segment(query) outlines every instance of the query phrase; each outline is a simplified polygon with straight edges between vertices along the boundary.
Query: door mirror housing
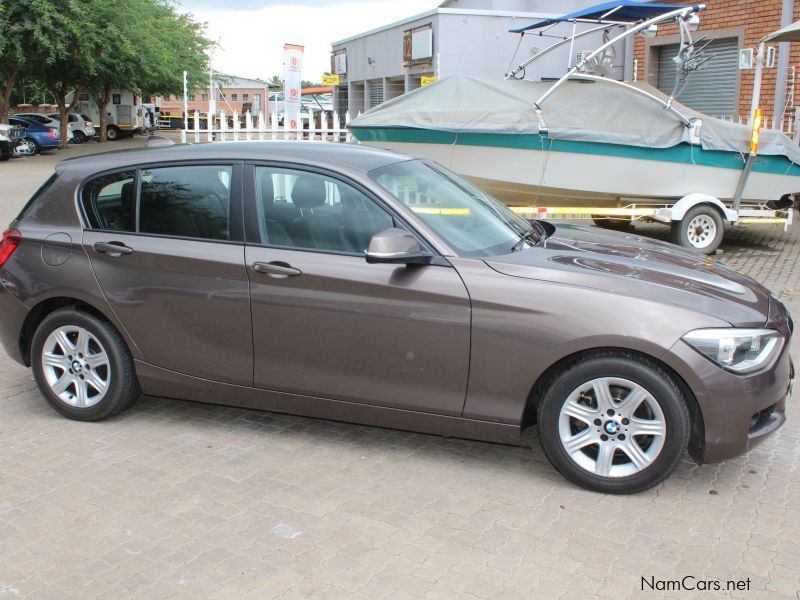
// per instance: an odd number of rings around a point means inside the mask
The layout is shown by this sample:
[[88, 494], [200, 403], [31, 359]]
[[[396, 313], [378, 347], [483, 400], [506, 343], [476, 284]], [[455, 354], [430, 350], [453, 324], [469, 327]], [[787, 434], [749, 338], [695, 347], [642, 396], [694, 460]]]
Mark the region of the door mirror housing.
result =
[[415, 264], [428, 264], [433, 258], [431, 254], [423, 250], [415, 236], [404, 230], [397, 228], [389, 228], [374, 235], [371, 239], [365, 254], [367, 263]]

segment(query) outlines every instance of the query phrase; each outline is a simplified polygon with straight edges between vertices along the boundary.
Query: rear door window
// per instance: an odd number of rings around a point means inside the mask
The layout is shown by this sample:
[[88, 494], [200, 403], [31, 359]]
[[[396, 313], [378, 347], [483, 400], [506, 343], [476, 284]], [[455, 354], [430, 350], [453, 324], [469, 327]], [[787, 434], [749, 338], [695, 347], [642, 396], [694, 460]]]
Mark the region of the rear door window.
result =
[[[140, 170], [138, 183], [136, 170], [112, 173], [95, 178], [84, 185], [81, 200], [89, 229], [160, 235], [187, 238], [226, 241], [231, 240], [231, 194], [233, 167], [229, 165], [190, 165]], [[137, 184], [140, 191], [137, 198]]]
[[96, 178], [84, 186], [82, 197], [83, 208], [89, 225], [91, 229], [105, 230], [125, 232], [135, 232], [136, 194], [135, 171], [126, 171], [106, 175]]
[[225, 241], [230, 240], [230, 219], [232, 167], [228, 165], [197, 165], [141, 170], [139, 232], [180, 237]]

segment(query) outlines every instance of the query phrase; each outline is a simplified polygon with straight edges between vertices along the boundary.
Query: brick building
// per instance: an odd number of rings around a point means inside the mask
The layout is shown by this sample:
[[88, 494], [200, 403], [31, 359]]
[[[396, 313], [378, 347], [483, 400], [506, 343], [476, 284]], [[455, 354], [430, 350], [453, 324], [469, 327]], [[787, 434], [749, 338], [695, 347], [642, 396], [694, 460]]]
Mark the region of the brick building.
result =
[[[716, 116], [746, 120], [749, 115], [753, 89], [755, 69], [740, 69], [740, 52], [744, 50], [746, 61], [752, 48], [754, 62], [759, 41], [766, 35], [800, 19], [800, 0], [705, 0], [708, 9], [700, 14], [701, 25], [694, 39], [707, 35], [712, 41], [706, 51], [715, 57], [690, 77], [690, 83], [678, 99], [693, 108]], [[784, 117], [784, 123], [794, 116], [795, 109], [800, 103], [798, 81], [800, 77], [800, 44], [776, 44], [774, 67], [764, 69], [763, 75], [760, 106], [769, 119]], [[677, 26], [660, 26], [657, 35], [651, 39], [637, 38], [634, 50], [638, 79], [647, 81], [668, 93], [674, 84], [674, 63], [670, 62], [679, 39]]]
[[[214, 92], [216, 96], [216, 110], [223, 110], [230, 114], [235, 110], [240, 114], [250, 111], [254, 113], [261, 111], [268, 115], [269, 92], [281, 88], [275, 84], [261, 80], [220, 74], [216, 74], [214, 85]], [[193, 91], [189, 94], [188, 105], [190, 113], [196, 111], [207, 112], [209, 108], [211, 93], [210, 87]], [[153, 100], [160, 107], [162, 115], [182, 115], [184, 108], [183, 97], [174, 96], [162, 97]]]

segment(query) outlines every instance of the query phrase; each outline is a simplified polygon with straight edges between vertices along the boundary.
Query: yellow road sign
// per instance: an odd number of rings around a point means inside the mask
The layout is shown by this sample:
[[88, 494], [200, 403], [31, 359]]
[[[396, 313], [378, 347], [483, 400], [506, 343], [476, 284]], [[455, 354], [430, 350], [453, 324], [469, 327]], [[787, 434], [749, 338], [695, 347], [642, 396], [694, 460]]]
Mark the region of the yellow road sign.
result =
[[421, 79], [421, 86], [426, 86], [436, 82], [438, 78], [431, 76], [422, 76]]
[[323, 85], [328, 86], [338, 86], [340, 83], [340, 76], [335, 74], [326, 74], [322, 76], [322, 81]]

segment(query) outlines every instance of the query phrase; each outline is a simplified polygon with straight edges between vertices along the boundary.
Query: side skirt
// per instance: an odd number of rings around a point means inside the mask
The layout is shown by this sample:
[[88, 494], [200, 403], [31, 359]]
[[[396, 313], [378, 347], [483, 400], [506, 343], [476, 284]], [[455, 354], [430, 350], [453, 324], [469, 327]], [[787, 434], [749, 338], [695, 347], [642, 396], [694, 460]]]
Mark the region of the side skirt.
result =
[[436, 435], [512, 445], [519, 445], [521, 431], [518, 425], [482, 421], [364, 404], [271, 391], [217, 382], [173, 372], [135, 359], [135, 367], [142, 392], [147, 395], [186, 400], [273, 412]]

